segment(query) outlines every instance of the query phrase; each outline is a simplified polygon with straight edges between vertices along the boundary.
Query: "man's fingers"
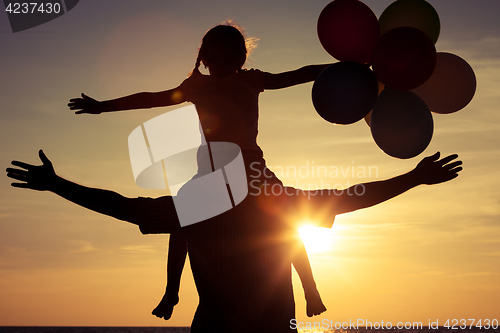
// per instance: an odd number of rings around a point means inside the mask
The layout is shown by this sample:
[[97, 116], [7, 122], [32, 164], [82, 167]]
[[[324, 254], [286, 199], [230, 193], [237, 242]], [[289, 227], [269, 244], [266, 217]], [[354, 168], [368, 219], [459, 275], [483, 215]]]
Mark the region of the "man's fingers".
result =
[[458, 156], [457, 154], [454, 154], [447, 156], [442, 159], [438, 161], [437, 162], [442, 166], [453, 160], [457, 158]]
[[454, 179], [458, 177], [458, 173], [455, 173], [453, 174], [449, 177], [448, 178], [446, 181], [448, 181]]
[[29, 188], [27, 183], [11, 183], [11, 186], [19, 188]]
[[454, 173], [458, 175], [458, 172], [462, 171], [463, 169], [462, 167], [458, 167], [450, 170], [448, 171]]
[[24, 170], [11, 168], [7, 168], [6, 171], [9, 174], [15, 174], [22, 175], [26, 176], [28, 173], [28, 172]]
[[456, 167], [460, 165], [462, 165], [462, 161], [456, 161], [454, 162], [443, 166], [443, 167], [449, 170], [451, 170]]
[[21, 175], [13, 173], [9, 173], [6, 175], [10, 178], [21, 181], [26, 181], [26, 177], [25, 175]]
[[29, 170], [34, 167], [36, 166], [32, 165], [23, 162], [17, 161], [12, 161], [11, 164], [15, 166], [16, 166]]
[[39, 152], [39, 157], [43, 164], [46, 165], [50, 165], [52, 164], [50, 160], [47, 158], [42, 149], [40, 149]]
[[427, 159], [429, 159], [433, 161], [434, 161], [438, 160], [440, 156], [440, 152], [439, 151], [437, 152], [436, 153], [432, 155], [427, 157]]

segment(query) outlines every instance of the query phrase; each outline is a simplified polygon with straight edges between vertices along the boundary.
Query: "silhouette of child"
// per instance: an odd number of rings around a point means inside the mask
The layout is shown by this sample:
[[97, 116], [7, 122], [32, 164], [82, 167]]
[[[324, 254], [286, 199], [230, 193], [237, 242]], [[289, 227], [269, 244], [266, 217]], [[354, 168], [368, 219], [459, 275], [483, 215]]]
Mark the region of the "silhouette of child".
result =
[[[263, 153], [256, 141], [258, 130], [258, 97], [261, 91], [272, 89], [279, 89], [303, 83], [314, 81], [317, 76], [327, 65], [312, 65], [288, 72], [273, 74], [254, 69], [242, 69], [248, 54], [247, 45], [254, 39], [245, 39], [240, 27], [232, 22], [227, 22], [210, 29], [204, 36], [199, 51], [195, 67], [188, 78], [176, 88], [159, 92], [143, 92], [120, 98], [106, 101], [98, 101], [82, 93], [82, 98], [71, 99], [68, 105], [77, 114], [99, 114], [103, 112], [170, 106], [188, 101], [195, 104], [205, 137], [207, 142], [230, 142], [238, 144], [242, 151], [249, 181], [251, 180], [254, 188], [278, 184], [282, 185], [280, 180], [266, 168]], [[168, 320], [171, 316], [174, 307], [179, 301], [178, 294], [181, 275], [188, 250], [188, 245], [179, 233], [170, 234], [167, 270], [167, 286], [164, 296], [152, 313], [156, 316]], [[292, 262], [301, 279], [307, 303], [307, 316], [318, 315], [326, 310], [315, 284], [307, 254], [302, 241], [298, 240], [298, 250]], [[204, 75], [198, 70], [201, 63], [208, 69], [210, 75]]]

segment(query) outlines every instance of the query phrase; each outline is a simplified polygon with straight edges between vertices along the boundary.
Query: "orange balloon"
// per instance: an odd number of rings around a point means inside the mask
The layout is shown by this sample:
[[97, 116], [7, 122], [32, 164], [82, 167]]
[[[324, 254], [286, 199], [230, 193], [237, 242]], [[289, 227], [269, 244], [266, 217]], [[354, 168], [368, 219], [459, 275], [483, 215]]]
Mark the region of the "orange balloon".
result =
[[463, 59], [456, 55], [449, 53], [439, 52], [437, 55], [437, 62], [436, 67], [431, 77], [423, 85], [412, 90], [415, 93], [427, 104], [431, 111], [442, 114], [452, 113], [463, 109], [472, 99], [476, 90], [476, 78], [473, 70], [469, 64]]

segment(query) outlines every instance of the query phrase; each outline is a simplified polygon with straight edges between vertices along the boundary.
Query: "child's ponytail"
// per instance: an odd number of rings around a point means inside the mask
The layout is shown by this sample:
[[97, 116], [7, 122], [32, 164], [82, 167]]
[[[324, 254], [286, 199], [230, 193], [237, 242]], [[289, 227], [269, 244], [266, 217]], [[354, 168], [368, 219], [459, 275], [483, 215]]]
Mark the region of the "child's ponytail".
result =
[[201, 65], [201, 59], [200, 55], [198, 55], [195, 66], [196, 67], [194, 68], [199, 70], [199, 66]]
[[191, 70], [190, 76], [196, 73], [197, 74], [201, 74], [200, 70], [199, 69], [199, 68], [201, 64], [201, 58], [199, 54], [198, 55], [198, 56], [196, 60], [195, 66], [192, 71]]

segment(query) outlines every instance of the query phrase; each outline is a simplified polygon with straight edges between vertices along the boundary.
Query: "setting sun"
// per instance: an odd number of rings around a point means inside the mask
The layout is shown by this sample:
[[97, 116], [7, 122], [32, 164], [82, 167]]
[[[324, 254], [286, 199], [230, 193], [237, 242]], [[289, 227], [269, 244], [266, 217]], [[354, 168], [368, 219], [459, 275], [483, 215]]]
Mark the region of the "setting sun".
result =
[[327, 228], [314, 227], [310, 225], [305, 225], [298, 230], [303, 241], [307, 252], [312, 253], [324, 252], [331, 249], [332, 239], [332, 233], [331, 229]]

